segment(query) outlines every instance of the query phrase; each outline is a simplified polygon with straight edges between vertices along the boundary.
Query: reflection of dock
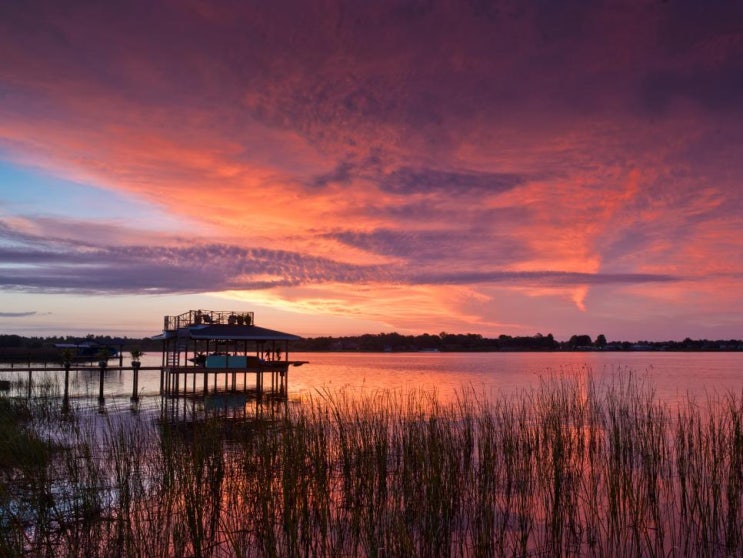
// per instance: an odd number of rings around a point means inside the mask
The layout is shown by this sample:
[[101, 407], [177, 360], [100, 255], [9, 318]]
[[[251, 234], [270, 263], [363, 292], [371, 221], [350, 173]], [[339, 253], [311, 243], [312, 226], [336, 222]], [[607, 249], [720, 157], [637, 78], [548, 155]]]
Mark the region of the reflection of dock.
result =
[[287, 411], [289, 403], [287, 398], [277, 394], [273, 395], [265, 394], [259, 399], [254, 391], [242, 393], [219, 393], [195, 397], [186, 396], [161, 398], [160, 417], [160, 422], [181, 427], [192, 425], [210, 423], [222, 429], [237, 429], [250, 428], [256, 424], [271, 424], [283, 418]]
[[301, 366], [306, 361], [293, 361], [289, 359], [289, 341], [301, 339], [295, 335], [255, 326], [253, 312], [244, 313], [221, 311], [192, 310], [177, 316], [165, 316], [163, 333], [152, 338], [163, 340], [162, 365], [160, 384], [161, 394], [169, 396], [192, 395], [205, 395], [223, 390], [229, 392], [254, 392], [259, 399], [265, 393], [286, 395], [288, 387], [288, 374], [290, 366]]

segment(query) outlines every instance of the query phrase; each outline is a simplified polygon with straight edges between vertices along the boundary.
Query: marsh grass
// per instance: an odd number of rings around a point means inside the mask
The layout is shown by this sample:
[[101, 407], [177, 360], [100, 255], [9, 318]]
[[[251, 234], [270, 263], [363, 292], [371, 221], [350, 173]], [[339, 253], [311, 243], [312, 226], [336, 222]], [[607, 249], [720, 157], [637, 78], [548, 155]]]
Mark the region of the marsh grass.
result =
[[125, 413], [89, 416], [77, 409], [60, 419], [53, 397], [0, 397], [0, 475], [0, 556], [125, 556], [129, 557], [294, 556], [740, 556], [743, 552], [743, 398], [733, 393], [711, 398], [703, 404], [690, 400], [674, 406], [658, 401], [651, 386], [630, 373], [608, 385], [596, 385], [583, 376], [558, 376], [521, 395], [488, 400], [467, 389], [452, 404], [442, 404], [433, 392], [379, 392], [362, 396], [351, 392], [318, 392], [300, 404], [290, 403], [237, 425], [215, 419], [174, 422]]

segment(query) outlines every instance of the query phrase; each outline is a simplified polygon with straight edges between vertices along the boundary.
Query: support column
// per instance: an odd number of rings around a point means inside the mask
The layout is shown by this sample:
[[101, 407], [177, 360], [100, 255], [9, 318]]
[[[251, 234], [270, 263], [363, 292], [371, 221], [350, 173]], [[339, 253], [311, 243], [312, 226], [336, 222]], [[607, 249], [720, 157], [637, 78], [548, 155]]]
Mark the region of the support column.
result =
[[138, 392], [138, 380], [139, 370], [141, 363], [138, 361], [132, 361], [133, 375], [133, 380], [132, 395], [130, 401], [135, 403], [139, 401]]
[[65, 360], [64, 365], [65, 370], [64, 383], [64, 387], [62, 409], [63, 412], [67, 412], [69, 409], [69, 380], [70, 362]]
[[107, 361], [102, 359], [99, 363], [99, 393], [98, 402], [101, 407], [105, 404], [104, 391], [104, 376], [107, 365]]

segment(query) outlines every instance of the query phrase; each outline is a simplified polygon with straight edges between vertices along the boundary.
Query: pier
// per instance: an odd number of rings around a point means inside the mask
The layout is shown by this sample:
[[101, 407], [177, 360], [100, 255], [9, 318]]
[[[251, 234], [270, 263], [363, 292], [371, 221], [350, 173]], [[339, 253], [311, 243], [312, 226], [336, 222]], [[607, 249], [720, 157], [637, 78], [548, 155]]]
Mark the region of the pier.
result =
[[173, 397], [191, 394], [207, 395], [212, 391], [244, 391], [253, 390], [259, 398], [265, 393], [287, 394], [289, 367], [305, 365], [306, 361], [291, 360], [289, 356], [289, 341], [301, 339], [295, 335], [256, 326], [252, 312], [243, 313], [230, 311], [191, 310], [176, 316], [164, 316], [163, 333], [151, 338], [163, 341], [160, 389], [161, 395]]
[[34, 376], [42, 375], [46, 376], [50, 374], [63, 376], [63, 407], [68, 407], [70, 396], [70, 372], [85, 372], [98, 375], [98, 403], [101, 405], [105, 404], [104, 388], [105, 384], [105, 377], [108, 372], [131, 372], [132, 388], [130, 400], [134, 403], [139, 402], [139, 371], [146, 371], [161, 370], [160, 366], [141, 366], [141, 363], [133, 362], [131, 366], [109, 366], [107, 361], [101, 361], [97, 364], [65, 362], [62, 366], [50, 366], [46, 363], [34, 364], [27, 364], [20, 366], [6, 366], [0, 367], [0, 388], [9, 390], [10, 382], [7, 378], [9, 375], [24, 376], [26, 385], [27, 396], [32, 397], [34, 384]]
[[107, 358], [96, 363], [81, 363], [68, 358], [60, 367], [29, 363], [21, 366], [0, 367], [0, 390], [9, 386], [5, 373], [12, 373], [16, 376], [27, 376], [27, 396], [31, 397], [35, 374], [64, 374], [63, 387], [63, 409], [69, 406], [70, 371], [84, 371], [98, 374], [98, 402], [102, 407], [105, 403], [104, 385], [107, 372], [131, 373], [131, 402], [139, 402], [139, 374], [143, 371], [159, 371], [159, 395], [164, 398], [194, 397], [203, 398], [221, 393], [246, 393], [260, 400], [266, 395], [274, 399], [288, 396], [289, 368], [304, 365], [306, 361], [290, 360], [289, 342], [301, 338], [295, 335], [256, 326], [252, 312], [192, 310], [176, 316], [164, 316], [163, 332], [150, 338], [162, 341], [161, 366], [144, 366], [134, 357], [130, 366], [124, 366], [119, 355], [118, 365], [110, 366]]

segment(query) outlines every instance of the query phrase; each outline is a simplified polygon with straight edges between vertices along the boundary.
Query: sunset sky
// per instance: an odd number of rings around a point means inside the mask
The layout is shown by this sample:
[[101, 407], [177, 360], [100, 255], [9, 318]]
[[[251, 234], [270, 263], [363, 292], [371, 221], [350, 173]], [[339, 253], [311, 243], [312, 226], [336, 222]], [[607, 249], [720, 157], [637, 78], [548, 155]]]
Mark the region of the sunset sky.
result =
[[129, 0], [116, 2], [7, 0], [0, 2], [0, 333], [150, 335], [160, 332], [163, 316], [195, 309], [255, 311], [257, 324], [306, 336], [372, 333], [480, 333], [486, 336], [548, 334], [564, 340], [574, 333], [623, 339], [743, 338], [743, 3], [717, 0], [507, 1], [293, 1]]

